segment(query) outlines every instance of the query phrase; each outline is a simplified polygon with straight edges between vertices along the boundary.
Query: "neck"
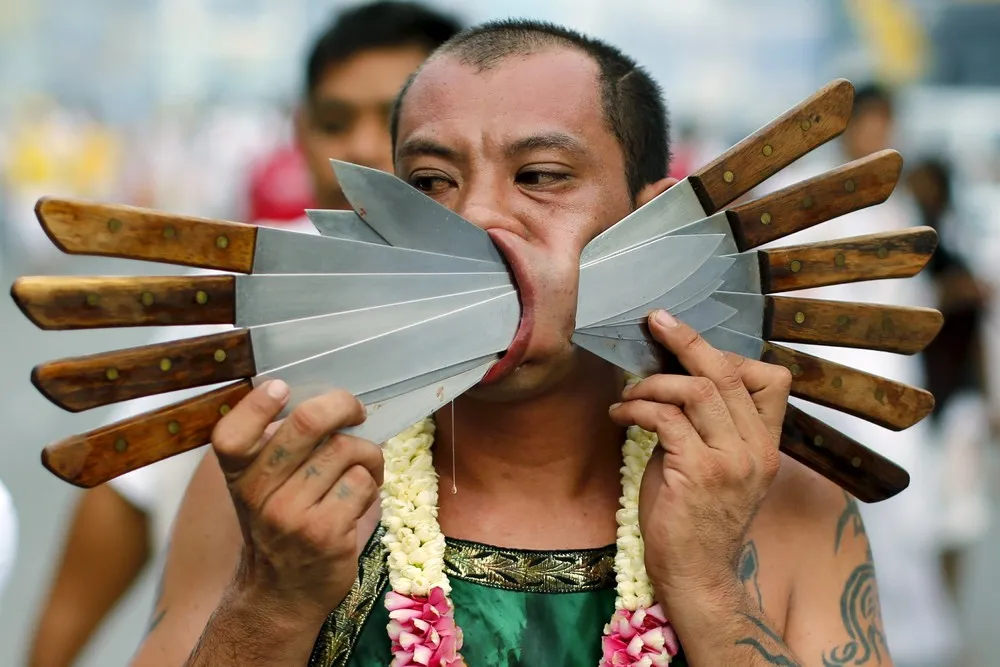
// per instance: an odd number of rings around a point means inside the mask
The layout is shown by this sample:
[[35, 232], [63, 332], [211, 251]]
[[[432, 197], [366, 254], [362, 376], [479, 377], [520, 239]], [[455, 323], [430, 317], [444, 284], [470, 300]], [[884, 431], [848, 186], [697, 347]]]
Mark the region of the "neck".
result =
[[624, 381], [620, 370], [582, 353], [581, 360], [568, 375], [549, 391], [525, 401], [505, 402], [487, 401], [466, 395], [438, 413], [434, 457], [439, 476], [442, 502], [451, 496], [453, 482], [463, 495], [488, 498], [497, 503], [516, 498], [557, 504], [608, 494], [616, 500], [620, 492], [619, 472], [624, 434], [608, 417], [608, 407], [619, 400]]

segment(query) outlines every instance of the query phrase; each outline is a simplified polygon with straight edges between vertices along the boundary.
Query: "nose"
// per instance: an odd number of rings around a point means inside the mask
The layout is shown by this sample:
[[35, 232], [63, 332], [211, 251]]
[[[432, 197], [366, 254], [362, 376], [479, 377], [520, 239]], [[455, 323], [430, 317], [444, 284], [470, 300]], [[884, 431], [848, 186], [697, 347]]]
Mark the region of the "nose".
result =
[[501, 180], [479, 177], [466, 182], [460, 192], [455, 212], [469, 222], [484, 230], [501, 229], [523, 236], [525, 235], [525, 229], [511, 210], [509, 193], [505, 192]]

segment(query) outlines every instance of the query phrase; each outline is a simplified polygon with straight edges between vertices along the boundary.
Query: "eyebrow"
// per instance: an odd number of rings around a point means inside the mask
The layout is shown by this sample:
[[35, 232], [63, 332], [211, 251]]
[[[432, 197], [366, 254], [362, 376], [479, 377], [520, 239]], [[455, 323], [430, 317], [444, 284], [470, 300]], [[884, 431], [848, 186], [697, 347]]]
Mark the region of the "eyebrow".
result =
[[406, 140], [397, 150], [396, 160], [424, 156], [430, 156], [439, 157], [447, 159], [457, 159], [458, 155], [456, 151], [430, 139], [420, 137]]
[[549, 149], [567, 152], [581, 156], [587, 152], [583, 143], [571, 135], [559, 132], [553, 132], [533, 135], [520, 139], [505, 147], [504, 152], [508, 158], [524, 152]]

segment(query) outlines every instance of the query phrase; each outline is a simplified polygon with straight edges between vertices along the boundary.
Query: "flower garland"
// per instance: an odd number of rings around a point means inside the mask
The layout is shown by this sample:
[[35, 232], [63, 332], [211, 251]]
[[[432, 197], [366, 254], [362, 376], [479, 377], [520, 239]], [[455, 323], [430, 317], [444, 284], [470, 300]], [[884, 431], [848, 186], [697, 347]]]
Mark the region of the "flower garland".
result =
[[[382, 521], [386, 531], [382, 540], [388, 551], [389, 582], [391, 589], [385, 600], [390, 620], [387, 627], [393, 654], [392, 667], [467, 667], [460, 653], [464, 636], [455, 622], [450, 583], [444, 571], [445, 540], [438, 524], [438, 484], [431, 453], [436, 426], [429, 417], [386, 442], [384, 483], [381, 491]], [[678, 641], [659, 604], [655, 604], [652, 588], [644, 567], [644, 550], [638, 524], [638, 497], [643, 471], [657, 441], [656, 435], [632, 426], [623, 448], [621, 509], [615, 514], [618, 525], [615, 565], [617, 586], [616, 611], [604, 629], [602, 644], [603, 655], [598, 667], [649, 667], [667, 665], [679, 649]]]

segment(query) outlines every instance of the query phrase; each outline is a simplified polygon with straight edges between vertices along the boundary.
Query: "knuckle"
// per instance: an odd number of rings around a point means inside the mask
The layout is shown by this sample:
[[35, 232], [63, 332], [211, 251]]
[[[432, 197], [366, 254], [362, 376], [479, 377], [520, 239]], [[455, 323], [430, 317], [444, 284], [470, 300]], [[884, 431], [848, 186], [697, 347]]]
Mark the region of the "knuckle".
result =
[[319, 401], [312, 399], [303, 403], [290, 413], [288, 421], [293, 429], [301, 435], [312, 436], [319, 436], [326, 432], [323, 406]]
[[677, 420], [678, 418], [683, 416], [683, 411], [678, 406], [671, 404], [662, 404], [656, 407], [656, 413], [657, 421], [661, 423], [668, 424]]
[[725, 464], [719, 457], [710, 455], [703, 458], [702, 462], [701, 471], [703, 480], [706, 486], [715, 487], [722, 486], [728, 475], [728, 471]]
[[700, 402], [706, 402], [711, 401], [717, 396], [717, 388], [715, 383], [710, 379], [703, 377], [694, 377], [691, 381], [691, 394], [693, 399]]
[[784, 366], [776, 365], [772, 367], [773, 369], [773, 384], [784, 392], [788, 392], [792, 386], [793, 377], [790, 369]]
[[781, 462], [781, 455], [778, 449], [774, 447], [769, 446], [765, 448], [761, 458], [761, 468], [766, 478], [770, 480], [774, 478], [780, 470]]
[[757, 463], [752, 453], [747, 449], [743, 449], [737, 452], [736, 461], [736, 471], [740, 479], [747, 479], [752, 477], [757, 467]]

